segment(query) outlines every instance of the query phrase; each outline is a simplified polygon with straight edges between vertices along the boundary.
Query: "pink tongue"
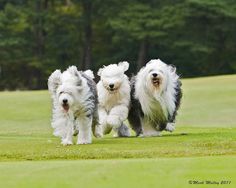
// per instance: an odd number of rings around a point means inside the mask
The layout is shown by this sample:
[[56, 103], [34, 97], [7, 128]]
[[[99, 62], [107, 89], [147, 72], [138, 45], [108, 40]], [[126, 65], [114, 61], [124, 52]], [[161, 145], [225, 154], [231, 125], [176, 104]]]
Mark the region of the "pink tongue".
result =
[[67, 112], [69, 109], [69, 105], [63, 105], [63, 109]]

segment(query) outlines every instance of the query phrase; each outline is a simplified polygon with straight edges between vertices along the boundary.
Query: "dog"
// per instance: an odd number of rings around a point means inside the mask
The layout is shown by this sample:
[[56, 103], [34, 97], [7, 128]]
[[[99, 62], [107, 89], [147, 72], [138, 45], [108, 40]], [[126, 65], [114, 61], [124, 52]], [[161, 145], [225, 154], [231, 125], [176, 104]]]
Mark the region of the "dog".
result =
[[51, 124], [54, 129], [54, 135], [61, 137], [61, 145], [69, 145], [73, 144], [72, 140], [73, 136], [78, 134], [77, 144], [90, 144], [92, 141], [92, 127], [94, 128], [96, 125], [98, 120], [97, 109], [97, 99], [96, 84], [93, 80], [94, 76], [92, 71], [88, 70], [84, 72], [77, 70], [76, 66], [70, 66], [67, 70], [62, 73], [60, 70], [55, 70], [50, 76], [48, 80], [48, 88], [51, 95], [52, 100], [53, 104], [52, 115], [52, 120]]
[[129, 66], [129, 62], [121, 62], [117, 64], [112, 64], [99, 69], [98, 76], [100, 76], [100, 80], [97, 84], [98, 100], [98, 111], [100, 130], [96, 133], [101, 136], [110, 133], [112, 129], [115, 131], [114, 137], [118, 136], [119, 137], [126, 137], [130, 136], [129, 129], [124, 123], [128, 116], [129, 107], [130, 103], [130, 85], [128, 77], [123, 73], [128, 70]]
[[128, 117], [128, 119], [132, 129], [136, 132], [136, 136], [160, 136], [160, 132], [164, 130], [172, 132], [175, 128], [175, 120], [180, 104], [182, 96], [181, 82], [178, 75], [176, 73], [176, 69], [174, 66], [168, 65], [163, 62], [159, 59], [153, 59], [146, 64], [138, 73], [137, 75], [131, 78], [131, 105]]

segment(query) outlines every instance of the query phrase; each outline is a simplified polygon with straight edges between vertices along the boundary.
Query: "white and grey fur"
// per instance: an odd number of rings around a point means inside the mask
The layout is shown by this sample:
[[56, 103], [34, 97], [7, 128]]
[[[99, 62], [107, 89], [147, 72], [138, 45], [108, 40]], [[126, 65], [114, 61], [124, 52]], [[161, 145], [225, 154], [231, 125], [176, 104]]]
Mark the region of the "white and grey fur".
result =
[[181, 83], [177, 74], [174, 66], [168, 65], [163, 62], [159, 59], [155, 59], [148, 62], [145, 67], [140, 70], [137, 75], [131, 78], [131, 105], [128, 118], [130, 124], [132, 128], [136, 133], [137, 136], [159, 136], [161, 131], [165, 130], [172, 132], [175, 128], [175, 120], [180, 104], [182, 96]]
[[123, 73], [128, 70], [129, 66], [129, 62], [121, 62], [118, 64], [112, 64], [99, 69], [98, 74], [100, 76], [100, 80], [97, 85], [98, 97], [98, 109], [100, 129], [101, 130], [97, 132], [102, 136], [111, 132], [112, 128], [115, 133], [114, 137], [115, 136], [124, 137], [130, 136], [129, 128], [123, 123], [127, 119], [128, 115], [130, 100], [130, 85], [128, 77]]
[[84, 72], [80, 71], [79, 72], [75, 66], [70, 66], [67, 70], [63, 72], [63, 73], [59, 70], [54, 71], [50, 76], [48, 80], [48, 88], [51, 95], [53, 105], [52, 114], [52, 120], [51, 124], [54, 129], [54, 135], [60, 137], [62, 145], [69, 145], [73, 144], [72, 139], [73, 135], [78, 135], [77, 144], [88, 144], [92, 142], [92, 126], [94, 130], [97, 123], [97, 97], [96, 84], [93, 80], [94, 77], [92, 71], [88, 70]]

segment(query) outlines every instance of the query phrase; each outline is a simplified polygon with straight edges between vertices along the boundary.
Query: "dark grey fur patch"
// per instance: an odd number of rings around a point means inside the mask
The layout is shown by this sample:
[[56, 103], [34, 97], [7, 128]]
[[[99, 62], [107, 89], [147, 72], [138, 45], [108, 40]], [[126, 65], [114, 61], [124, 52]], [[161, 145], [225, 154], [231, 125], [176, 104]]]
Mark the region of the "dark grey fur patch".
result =
[[82, 82], [81, 79], [78, 79], [76, 86], [77, 84], [77, 86], [81, 86]]
[[56, 82], [53, 86], [53, 92], [56, 93], [58, 86], [59, 88], [60, 83], [58, 82]]
[[74, 131], [73, 136], [77, 136], [79, 132], [76, 128], [77, 127], [74, 127]]
[[166, 122], [163, 122], [158, 124], [159, 126], [159, 131], [161, 131], [165, 130], [167, 123]]
[[137, 77], [133, 76], [130, 81], [131, 87], [131, 99], [130, 108], [128, 116], [128, 120], [132, 129], [135, 131], [136, 135], [137, 136], [138, 136], [143, 133], [142, 125], [141, 122], [141, 118], [145, 117], [144, 116], [143, 111], [142, 113], [141, 105], [138, 100], [136, 100], [134, 96], [135, 92], [135, 84], [136, 78]]
[[129, 137], [130, 136], [129, 131], [128, 125], [127, 127], [123, 122], [122, 125], [118, 128], [118, 132], [117, 133], [119, 137]]
[[175, 101], [175, 105], [176, 107], [174, 112], [172, 116], [170, 114], [168, 117], [168, 122], [172, 122], [171, 123], [175, 122], [175, 117], [176, 119], [177, 112], [180, 106], [182, 97], [182, 90], [181, 88], [182, 84], [180, 80], [178, 80], [176, 88], [175, 87], [176, 92]]
[[94, 97], [90, 98], [91, 99], [95, 102], [96, 105], [97, 103], [97, 93], [96, 84], [93, 79], [92, 79], [82, 72], [81, 73], [82, 77], [86, 79], [87, 81], [87, 83], [90, 89], [90, 92], [94, 95], [92, 96]]
[[[89, 116], [93, 116], [93, 120], [92, 127], [93, 133], [95, 136], [94, 132], [95, 134], [95, 127], [98, 123], [98, 117], [97, 106], [98, 100], [97, 93], [96, 84], [93, 79], [92, 79], [88, 76], [82, 72], [81, 73], [82, 77], [85, 78], [90, 89], [90, 92], [93, 94], [89, 96], [86, 100], [87, 103], [93, 103], [93, 105], [88, 105], [89, 106], [91, 107], [89, 108], [86, 109], [86, 114]], [[92, 109], [91, 106], [93, 107]]]

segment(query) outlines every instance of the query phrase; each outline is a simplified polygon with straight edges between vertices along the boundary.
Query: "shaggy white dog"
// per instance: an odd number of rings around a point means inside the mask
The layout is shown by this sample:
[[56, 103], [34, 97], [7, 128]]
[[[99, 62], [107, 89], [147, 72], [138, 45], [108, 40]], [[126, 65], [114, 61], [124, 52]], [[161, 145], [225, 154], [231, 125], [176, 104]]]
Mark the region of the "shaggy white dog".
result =
[[177, 111], [180, 105], [180, 101], [182, 96], [181, 83], [174, 67], [166, 64], [158, 59], [154, 59], [149, 62], [138, 72], [137, 76], [132, 78], [131, 83], [131, 106], [128, 119], [132, 127], [138, 136], [156, 136], [160, 135], [160, 131], [165, 130], [172, 132], [175, 128], [174, 124]]
[[99, 69], [98, 76], [100, 76], [100, 80], [97, 85], [98, 99], [98, 112], [99, 118], [100, 130], [97, 134], [101, 135], [110, 133], [112, 129], [115, 131], [115, 136], [125, 137], [130, 136], [129, 128], [122, 122], [127, 119], [128, 115], [130, 100], [130, 85], [128, 77], [123, 73], [128, 70], [129, 66], [129, 62], [121, 62], [118, 64], [112, 64]]
[[54, 129], [54, 135], [61, 137], [61, 143], [64, 145], [72, 145], [72, 136], [78, 134], [77, 144], [88, 144], [92, 142], [92, 125], [95, 126], [97, 117], [96, 113], [97, 113], [96, 103], [97, 99], [96, 86], [95, 82], [93, 80], [94, 77], [92, 71], [89, 70], [84, 72], [78, 71], [75, 66], [71, 66], [65, 71], [62, 74], [60, 70], [54, 71], [51, 75], [48, 80], [48, 88], [52, 98], [53, 103], [52, 126]]

